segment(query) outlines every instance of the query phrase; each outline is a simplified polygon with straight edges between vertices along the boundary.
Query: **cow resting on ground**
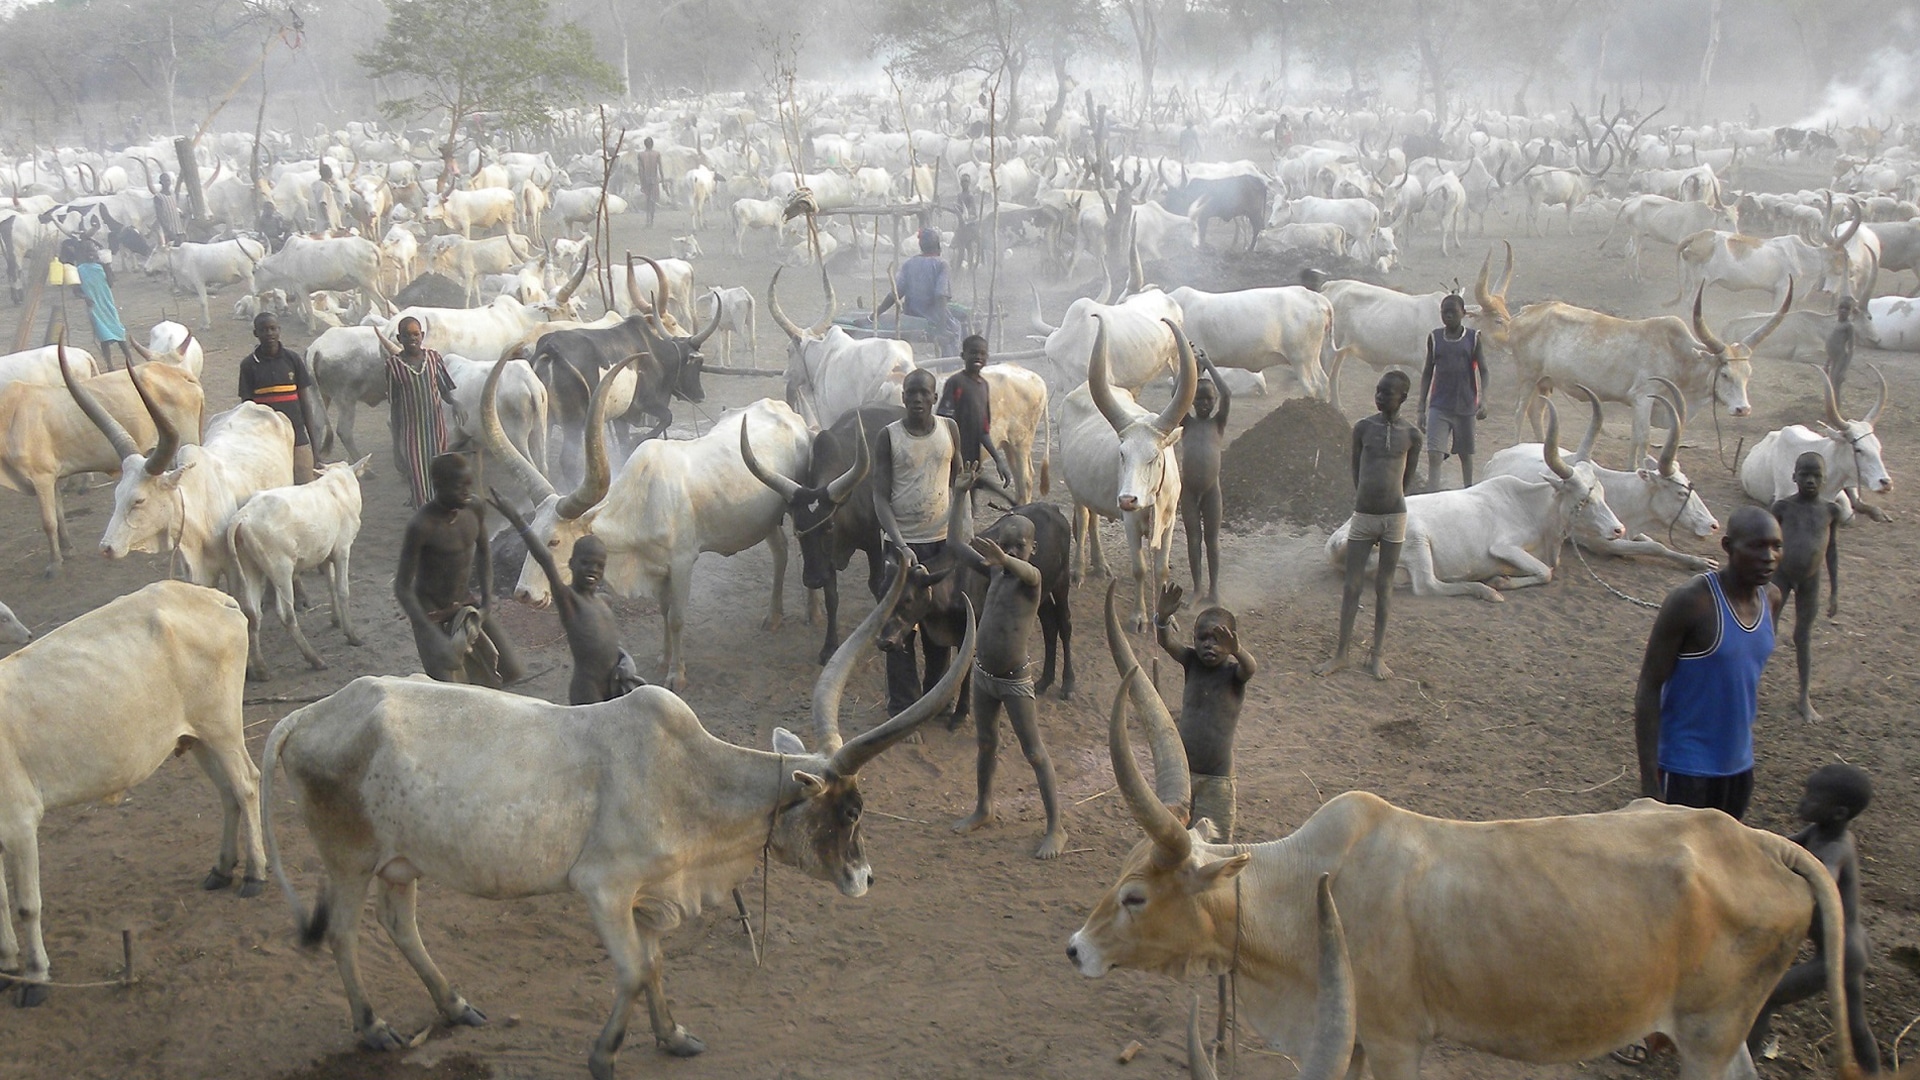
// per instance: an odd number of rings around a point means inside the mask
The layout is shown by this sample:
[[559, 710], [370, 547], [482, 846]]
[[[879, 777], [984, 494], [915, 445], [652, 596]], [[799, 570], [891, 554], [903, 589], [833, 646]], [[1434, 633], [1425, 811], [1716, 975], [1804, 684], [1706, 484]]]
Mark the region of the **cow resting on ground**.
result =
[[[1627, 531], [1608, 506], [1591, 464], [1566, 465], [1559, 454], [1557, 417], [1550, 403], [1545, 406], [1549, 425], [1541, 454], [1552, 476], [1536, 482], [1510, 475], [1492, 476], [1468, 488], [1408, 496], [1406, 540], [1399, 566], [1408, 573], [1415, 595], [1473, 595], [1496, 603], [1504, 599], [1497, 590], [1547, 584], [1552, 578], [1563, 545], [1576, 528], [1600, 539], [1621, 540]], [[1344, 565], [1350, 522], [1337, 529], [1327, 542], [1327, 555], [1336, 568]]]
[[[265, 882], [256, 768], [245, 747], [242, 710], [246, 621], [234, 600], [212, 589], [163, 580], [79, 616], [0, 662], [0, 775], [0, 850], [5, 852], [0, 879], [0, 986], [17, 978], [15, 1003], [30, 1007], [46, 1000], [49, 964], [42, 932], [38, 829], [46, 811], [117, 797], [142, 781], [170, 758], [190, 749], [219, 792], [224, 814], [219, 858], [202, 885], [210, 891], [228, 887], [239, 859], [238, 835], [243, 822], [248, 836], [242, 896], [257, 896]], [[9, 916], [18, 917], [25, 956]]]
[[1748, 496], [1765, 505], [1793, 496], [1796, 490], [1792, 477], [1795, 462], [1802, 453], [1817, 452], [1825, 461], [1825, 477], [1819, 496], [1839, 503], [1849, 517], [1855, 509], [1881, 521], [1889, 520], [1883, 511], [1862, 501], [1862, 492], [1889, 493], [1894, 489], [1874, 426], [1889, 397], [1885, 376], [1874, 366], [1881, 387], [1876, 405], [1861, 419], [1853, 422], [1842, 417], [1834, 390], [1824, 371], [1820, 372], [1825, 388], [1825, 418], [1818, 432], [1798, 424], [1767, 433], [1753, 448], [1740, 464], [1741, 487]]
[[260, 640], [263, 596], [269, 585], [273, 590], [277, 616], [310, 666], [317, 670], [328, 667], [301, 631], [295, 609], [294, 580], [297, 574], [325, 567], [331, 592], [333, 625], [341, 629], [349, 646], [362, 644], [351, 625], [349, 575], [351, 550], [360, 527], [362, 506], [359, 477], [366, 475], [370, 456], [353, 463], [334, 462], [323, 465], [310, 483], [260, 491], [233, 513], [226, 524], [225, 539], [237, 582], [235, 591], [247, 618], [250, 642], [248, 678], [266, 679], [270, 672]]
[[1173, 399], [1157, 416], [1108, 383], [1108, 353], [1105, 317], [1096, 314], [1097, 331], [1088, 365], [1088, 382], [1067, 396], [1060, 416], [1062, 472], [1073, 500], [1074, 582], [1084, 578], [1090, 548], [1094, 574], [1107, 573], [1099, 532], [1099, 518], [1119, 519], [1124, 526], [1136, 589], [1135, 624], [1142, 629], [1167, 573], [1181, 484], [1174, 446], [1185, 432], [1180, 423], [1191, 408], [1198, 378], [1196, 362], [1183, 336], [1169, 323], [1179, 350], [1179, 379]]
[[[1540, 1064], [1588, 1060], [1658, 1030], [1677, 1043], [1682, 1080], [1753, 1077], [1745, 1042], [1751, 1023], [1818, 917], [1842, 1080], [1856, 1080], [1842, 978], [1844, 916], [1835, 882], [1818, 860], [1787, 838], [1744, 826], [1723, 813], [1638, 801], [1611, 813], [1488, 822], [1443, 820], [1400, 809], [1367, 792], [1347, 792], [1326, 802], [1291, 835], [1262, 844], [1215, 845], [1206, 826], [1187, 827], [1192, 788], [1178, 732], [1112, 617], [1108, 633], [1125, 683], [1110, 715], [1110, 755], [1116, 782], [1146, 835], [1068, 944], [1067, 958], [1088, 978], [1125, 966], [1185, 978], [1235, 971], [1239, 1014], [1273, 1049], [1312, 1060], [1304, 1074], [1327, 1079], [1368, 1067], [1379, 1080], [1418, 1080], [1423, 1052], [1439, 1038], [1504, 1057]], [[1156, 776], [1151, 788], [1133, 756], [1126, 720], [1127, 696], [1147, 723]], [[1337, 909], [1348, 963], [1322, 964], [1331, 935], [1316, 910]], [[1332, 1024], [1321, 1008], [1329, 972], [1336, 1008]]]
[[470, 895], [501, 899], [575, 891], [586, 901], [616, 974], [615, 1004], [587, 1062], [594, 1080], [611, 1080], [633, 1005], [644, 992], [657, 1045], [678, 1057], [699, 1054], [705, 1045], [673, 1020], [662, 982], [661, 936], [747, 878], [764, 854], [859, 898], [874, 882], [859, 830], [862, 801], [857, 771], [947, 704], [969, 667], [975, 633], [970, 622], [960, 654], [938, 685], [897, 717], [843, 744], [836, 717], [846, 680], [883, 620], [905, 577], [896, 573], [896, 586], [834, 657], [815, 687], [813, 717], [819, 739], [811, 753], [796, 736], [776, 728], [771, 753], [728, 744], [710, 735], [681, 698], [658, 686], [598, 704], [568, 708], [493, 690], [413, 679], [366, 678], [281, 720], [267, 739], [262, 797], [271, 799], [273, 769], [282, 763], [326, 870], [326, 882], [310, 917], [284, 870], [270, 821], [265, 835], [275, 874], [295, 911], [303, 942], [328, 941], [344, 983], [355, 1032], [365, 1046], [391, 1051], [408, 1043], [373, 1011], [359, 980], [356, 934], [368, 884], [379, 881], [378, 911], [385, 930], [426, 985], [442, 1017], [452, 1024], [482, 1025], [487, 1018], [454, 990], [425, 951], [414, 917], [419, 880], [429, 878]]

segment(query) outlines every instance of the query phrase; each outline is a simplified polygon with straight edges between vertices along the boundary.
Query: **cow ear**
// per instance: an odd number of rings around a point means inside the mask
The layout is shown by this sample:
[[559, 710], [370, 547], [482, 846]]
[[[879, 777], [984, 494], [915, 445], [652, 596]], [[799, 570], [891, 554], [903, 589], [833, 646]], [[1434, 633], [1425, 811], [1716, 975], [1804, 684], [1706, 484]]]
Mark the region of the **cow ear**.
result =
[[807, 752], [803, 742], [797, 735], [783, 727], [776, 727], [772, 734], [772, 748], [777, 754], [802, 755]]
[[1171, 447], [1179, 443], [1184, 435], [1185, 428], [1182, 426], [1177, 426], [1168, 435], [1164, 444], [1165, 447]]
[[1217, 860], [1190, 871], [1186, 876], [1186, 886], [1189, 892], [1196, 894], [1205, 892], [1230, 880], [1241, 872], [1251, 861], [1251, 853], [1243, 852], [1225, 859]]
[[826, 789], [826, 783], [821, 777], [796, 769], [791, 775], [794, 782], [801, 786], [803, 797], [810, 799], [821, 795]]

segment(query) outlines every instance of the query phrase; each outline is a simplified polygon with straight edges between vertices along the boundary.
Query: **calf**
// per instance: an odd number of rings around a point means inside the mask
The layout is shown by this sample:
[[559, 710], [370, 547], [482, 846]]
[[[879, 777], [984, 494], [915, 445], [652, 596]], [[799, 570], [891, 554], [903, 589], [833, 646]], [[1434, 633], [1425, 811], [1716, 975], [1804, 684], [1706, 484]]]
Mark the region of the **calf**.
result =
[[167, 273], [175, 288], [193, 291], [198, 297], [203, 313], [201, 327], [204, 331], [212, 326], [208, 296], [210, 287], [239, 283], [249, 295], [255, 292], [254, 268], [267, 255], [266, 246], [250, 237], [241, 236], [221, 242], [204, 244], [189, 242], [157, 248], [148, 258], [144, 268], [148, 275]]
[[366, 474], [370, 455], [352, 464], [333, 462], [321, 466], [313, 482], [258, 492], [231, 515], [224, 536], [237, 580], [236, 594], [247, 619], [250, 648], [247, 672], [250, 679], [267, 679], [271, 674], [260, 640], [263, 595], [269, 585], [273, 588], [277, 615], [310, 666], [318, 671], [329, 666], [312, 647], [299, 626], [294, 601], [295, 575], [325, 566], [332, 598], [332, 624], [341, 629], [349, 646], [362, 644], [350, 623], [349, 570], [351, 550], [361, 524], [362, 499], [359, 478]]
[[[238, 834], [244, 821], [248, 845], [241, 896], [257, 896], [265, 883], [257, 771], [245, 747], [242, 710], [247, 623], [235, 600], [211, 589], [174, 581], [156, 582], [77, 617], [0, 662], [0, 776], [0, 850], [4, 850], [4, 874], [0, 874], [0, 965], [20, 1007], [39, 1005], [48, 997], [49, 962], [43, 938], [38, 829], [46, 811], [114, 799], [144, 780], [170, 758], [190, 750], [218, 793], [223, 807], [222, 837], [215, 867], [201, 884], [208, 891], [227, 888], [239, 861]], [[8, 916], [18, 918], [24, 957]]]
[[749, 358], [757, 354], [757, 333], [756, 300], [748, 288], [741, 286], [712, 287], [696, 301], [696, 315], [702, 321], [717, 319], [716, 330], [724, 335], [722, 343], [722, 364], [731, 367], [731, 348], [736, 335], [743, 332], [749, 337]]

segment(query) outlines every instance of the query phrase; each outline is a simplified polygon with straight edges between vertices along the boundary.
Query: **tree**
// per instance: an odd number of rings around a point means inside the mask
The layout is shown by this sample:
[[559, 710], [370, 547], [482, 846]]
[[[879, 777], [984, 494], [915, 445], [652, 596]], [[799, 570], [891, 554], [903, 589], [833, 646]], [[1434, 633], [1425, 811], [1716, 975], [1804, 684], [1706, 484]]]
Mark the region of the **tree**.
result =
[[382, 113], [397, 120], [443, 109], [448, 115], [449, 141], [456, 139], [461, 122], [478, 112], [496, 113], [508, 126], [531, 127], [545, 123], [552, 107], [580, 102], [588, 91], [616, 92], [620, 84], [614, 71], [594, 57], [591, 36], [576, 23], [550, 24], [547, 0], [393, 0], [384, 38], [356, 58], [373, 79], [399, 79], [418, 87], [414, 94], [381, 102]]
[[922, 77], [937, 78], [970, 72], [1002, 77], [1002, 91], [1008, 120], [1019, 116], [1021, 79], [1028, 64], [1036, 58], [1051, 58], [1057, 75], [1063, 77], [1067, 59], [1078, 46], [1100, 39], [1098, 0], [984, 0], [980, 3], [928, 4], [918, 0], [890, 0], [883, 9], [875, 49], [887, 51], [901, 69]]

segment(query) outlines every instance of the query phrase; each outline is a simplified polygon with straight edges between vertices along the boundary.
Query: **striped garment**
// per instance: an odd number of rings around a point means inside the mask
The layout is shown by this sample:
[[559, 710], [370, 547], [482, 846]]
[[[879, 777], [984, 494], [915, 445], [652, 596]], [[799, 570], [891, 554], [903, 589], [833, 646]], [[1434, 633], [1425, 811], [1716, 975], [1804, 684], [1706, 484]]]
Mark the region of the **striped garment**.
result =
[[400, 467], [409, 478], [412, 507], [424, 506], [432, 497], [429, 472], [431, 460], [447, 450], [448, 442], [442, 394], [450, 394], [454, 386], [438, 352], [423, 348], [419, 367], [411, 366], [402, 356], [389, 356], [388, 364], [390, 415]]

